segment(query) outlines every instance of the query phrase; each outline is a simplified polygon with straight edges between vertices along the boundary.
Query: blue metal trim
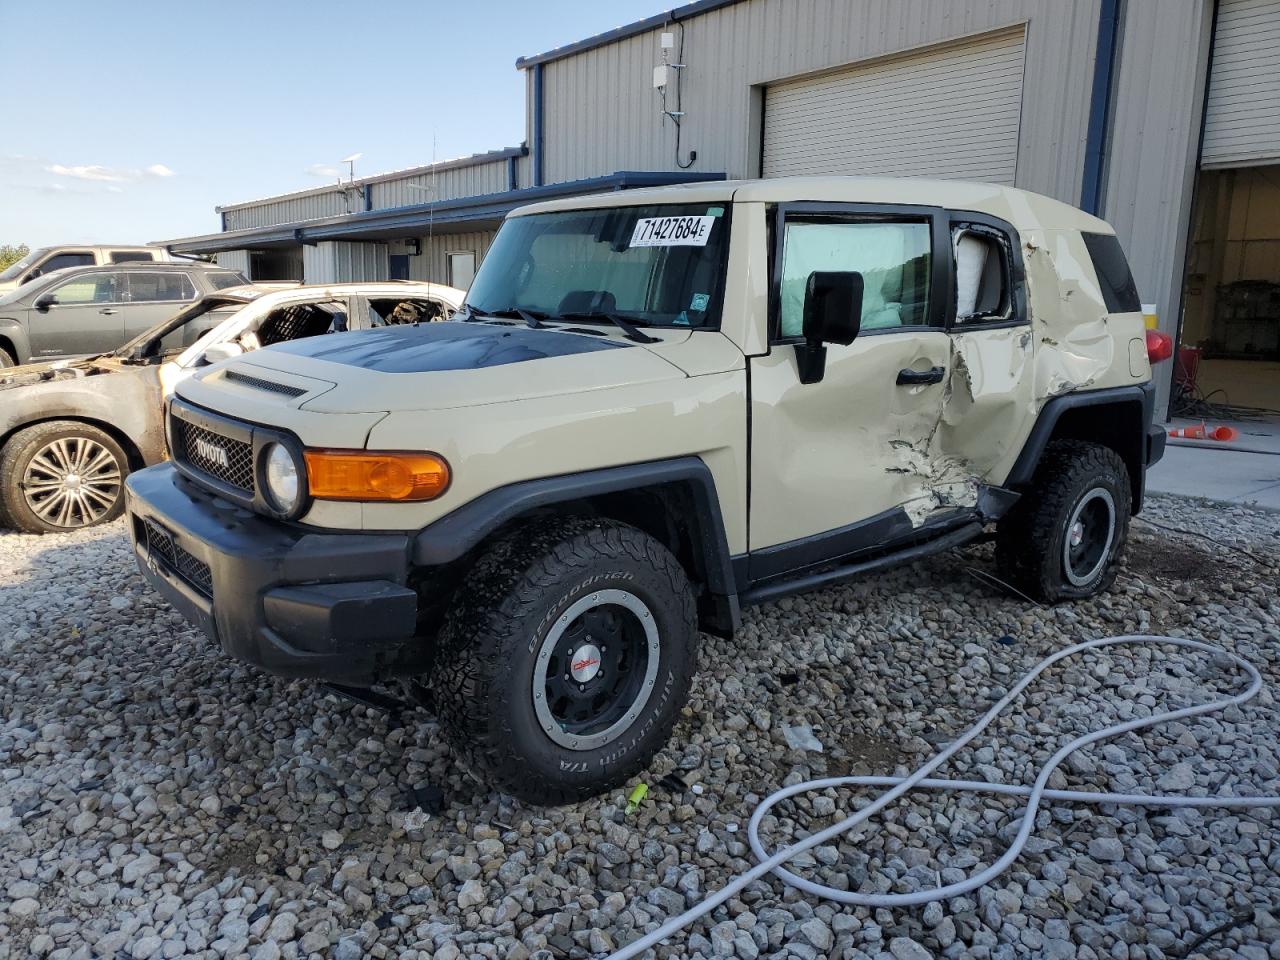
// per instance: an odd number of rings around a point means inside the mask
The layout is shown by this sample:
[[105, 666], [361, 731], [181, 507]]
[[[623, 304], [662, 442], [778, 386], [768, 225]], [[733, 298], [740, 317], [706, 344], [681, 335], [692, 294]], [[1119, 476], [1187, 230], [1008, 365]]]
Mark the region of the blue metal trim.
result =
[[227, 232], [227, 215], [225, 211], [219, 210], [220, 218], [220, 228], [223, 232]]
[[366, 183], [363, 188], [364, 206], [365, 211], [373, 211], [372, 190], [372, 183]]
[[544, 184], [544, 168], [543, 164], [544, 142], [544, 109], [543, 65], [539, 63], [534, 66], [533, 75], [533, 91], [532, 170], [532, 186], [539, 187]]
[[676, 22], [707, 13], [737, 3], [742, 0], [695, 0], [681, 7], [640, 20], [541, 54], [516, 59], [516, 67], [523, 70], [625, 39]]
[[516, 157], [510, 157], [507, 162], [508, 168], [508, 192], [518, 189], [518, 167]]
[[1100, 215], [1100, 210], [1105, 172], [1105, 161], [1110, 131], [1110, 110], [1118, 50], [1117, 42], [1121, 19], [1121, 0], [1101, 0], [1096, 53], [1092, 86], [1080, 204], [1082, 209], [1093, 215]]
[[671, 171], [620, 171], [609, 175], [581, 180], [519, 189], [498, 193], [450, 199], [446, 201], [379, 210], [195, 237], [172, 241], [175, 251], [192, 253], [300, 243], [313, 245], [320, 240], [348, 238], [355, 239], [389, 231], [426, 228], [431, 222], [437, 225], [501, 219], [515, 207], [542, 200], [616, 190], [726, 180], [726, 174]]

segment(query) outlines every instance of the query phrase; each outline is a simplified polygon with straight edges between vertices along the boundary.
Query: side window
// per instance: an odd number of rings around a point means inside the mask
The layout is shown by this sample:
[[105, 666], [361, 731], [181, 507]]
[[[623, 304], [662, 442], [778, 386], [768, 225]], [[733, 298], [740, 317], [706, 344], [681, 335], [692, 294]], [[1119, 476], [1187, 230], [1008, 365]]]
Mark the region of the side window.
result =
[[256, 332], [256, 338], [260, 347], [335, 332], [341, 332], [348, 329], [346, 305], [340, 302], [325, 302], [288, 305], [273, 311], [261, 320]]
[[95, 265], [95, 256], [91, 253], [85, 252], [83, 253], [67, 253], [57, 254], [40, 264], [38, 270], [41, 274], [68, 267], [85, 266]]
[[1141, 308], [1139, 297], [1128, 263], [1118, 238], [1113, 235], [1083, 233], [1082, 237], [1087, 248], [1100, 284], [1105, 306], [1109, 313], [1139, 312]]
[[442, 304], [436, 301], [420, 298], [376, 298], [368, 300], [368, 324], [370, 328], [444, 320], [449, 318], [449, 310]]
[[116, 273], [95, 273], [87, 276], [75, 277], [57, 286], [50, 292], [56, 299], [58, 305], [69, 305], [123, 302], [123, 276]]
[[220, 290], [231, 287], [243, 285], [248, 282], [240, 274], [232, 272], [211, 271], [205, 275], [213, 289]]
[[1013, 304], [1008, 240], [996, 231], [961, 226], [953, 231], [956, 295], [956, 321], [960, 324], [988, 323], [1009, 320], [1013, 315]]
[[110, 258], [111, 262], [116, 263], [125, 262], [154, 261], [155, 258], [152, 252], [144, 251], [124, 251], [119, 250], [110, 252]]
[[173, 272], [157, 273], [132, 272], [129, 276], [129, 298], [131, 302], [185, 301], [194, 299], [196, 294], [191, 280], [186, 274]]
[[864, 287], [861, 323], [862, 331], [928, 324], [931, 268], [931, 229], [928, 221], [808, 220], [789, 220], [785, 223], [780, 281], [779, 334], [782, 339], [802, 336], [804, 292], [809, 275], [816, 271], [856, 271], [862, 274]]

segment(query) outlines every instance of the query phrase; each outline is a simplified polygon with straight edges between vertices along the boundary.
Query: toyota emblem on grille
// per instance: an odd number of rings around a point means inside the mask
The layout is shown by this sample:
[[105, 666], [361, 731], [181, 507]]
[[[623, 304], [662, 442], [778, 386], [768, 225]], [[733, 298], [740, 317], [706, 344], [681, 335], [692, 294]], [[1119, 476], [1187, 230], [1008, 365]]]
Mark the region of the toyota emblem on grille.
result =
[[197, 436], [195, 443], [196, 453], [202, 458], [225, 469], [229, 469], [229, 459], [226, 449]]

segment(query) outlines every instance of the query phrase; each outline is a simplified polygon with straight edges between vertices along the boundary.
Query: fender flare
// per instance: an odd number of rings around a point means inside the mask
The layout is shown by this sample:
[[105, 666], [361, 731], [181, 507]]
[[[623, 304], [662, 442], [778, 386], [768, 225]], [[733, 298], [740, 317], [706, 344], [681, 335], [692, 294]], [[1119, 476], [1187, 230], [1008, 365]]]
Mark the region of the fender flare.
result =
[[680, 485], [691, 494], [695, 515], [688, 518], [695, 549], [700, 552], [705, 568], [706, 588], [712, 593], [729, 598], [737, 593], [720, 503], [711, 471], [700, 457], [690, 456], [614, 467], [513, 483], [490, 491], [465, 504], [419, 531], [412, 541], [411, 558], [416, 565], [437, 566], [457, 560], [507, 522], [536, 509], [607, 494], [649, 489], [665, 485]]
[[1016, 489], [1030, 484], [1045, 450], [1063, 416], [1069, 411], [1096, 406], [1137, 406], [1140, 410], [1139, 427], [1131, 438], [1133, 459], [1139, 468], [1132, 480], [1134, 499], [1134, 514], [1140, 509], [1145, 489], [1145, 469], [1158, 460], [1163, 451], [1164, 431], [1152, 427], [1156, 388], [1150, 381], [1135, 385], [1069, 393], [1049, 399], [1042, 407], [1035, 423], [1003, 486]]

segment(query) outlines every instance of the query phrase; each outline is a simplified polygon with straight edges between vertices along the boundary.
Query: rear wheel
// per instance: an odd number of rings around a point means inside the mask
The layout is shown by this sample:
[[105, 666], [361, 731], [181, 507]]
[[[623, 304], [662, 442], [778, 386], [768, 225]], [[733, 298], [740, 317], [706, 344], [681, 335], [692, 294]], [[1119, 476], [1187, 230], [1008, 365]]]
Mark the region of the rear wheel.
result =
[[16, 358], [5, 345], [0, 344], [0, 368], [6, 368], [16, 366]]
[[128, 458], [117, 441], [99, 428], [74, 421], [55, 421], [31, 426], [14, 434], [0, 452], [0, 513], [9, 525], [30, 533], [64, 532], [111, 521], [122, 514], [124, 503], [123, 481], [128, 471]]
[[1123, 460], [1111, 448], [1080, 441], [1053, 441], [1046, 450], [1030, 488], [997, 527], [997, 562], [1003, 575], [1028, 594], [1047, 602], [1092, 596], [1110, 587], [1116, 577], [1118, 559], [1125, 542], [1130, 516], [1131, 493], [1128, 472]]
[[561, 804], [616, 787], [640, 770], [664, 743], [685, 700], [696, 664], [697, 633], [693, 592], [679, 563], [661, 543], [638, 530], [610, 520], [558, 520], [532, 525], [493, 546], [472, 571], [443, 627], [431, 681], [443, 729], [453, 748], [483, 780], [528, 802]]

